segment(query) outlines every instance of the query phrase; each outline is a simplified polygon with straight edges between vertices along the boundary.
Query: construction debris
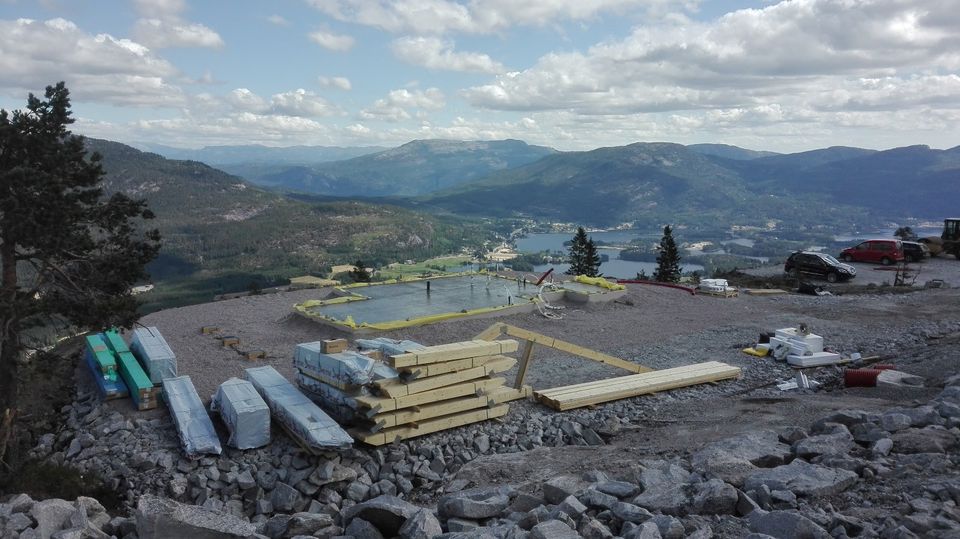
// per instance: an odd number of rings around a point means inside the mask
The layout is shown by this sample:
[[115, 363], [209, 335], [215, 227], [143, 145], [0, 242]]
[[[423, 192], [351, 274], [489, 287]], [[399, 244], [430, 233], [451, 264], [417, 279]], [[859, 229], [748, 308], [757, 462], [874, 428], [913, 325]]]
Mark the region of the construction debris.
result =
[[271, 366], [245, 369], [245, 378], [252, 383], [269, 407], [273, 417], [305, 450], [315, 453], [337, 449], [349, 449], [353, 441], [347, 433], [329, 416], [281, 375]]
[[769, 344], [771, 353], [776, 359], [785, 360], [792, 366], [802, 368], [837, 364], [845, 362], [839, 354], [824, 350], [824, 344], [823, 337], [809, 332], [802, 328], [783, 328], [776, 331]]
[[701, 280], [697, 287], [698, 294], [700, 293], [722, 297], [736, 297], [738, 294], [737, 288], [731, 287], [726, 279], [701, 279]]
[[178, 431], [182, 447], [188, 455], [213, 454], [219, 455], [223, 452], [220, 442], [212, 423], [189, 376], [182, 376], [174, 378], [167, 378], [163, 380], [164, 399], [170, 411]]
[[227, 444], [238, 449], [250, 449], [264, 446], [270, 442], [270, 410], [252, 384], [248, 381], [235, 378], [231, 378], [219, 386], [218, 391], [211, 400], [211, 411], [219, 412], [230, 433]]

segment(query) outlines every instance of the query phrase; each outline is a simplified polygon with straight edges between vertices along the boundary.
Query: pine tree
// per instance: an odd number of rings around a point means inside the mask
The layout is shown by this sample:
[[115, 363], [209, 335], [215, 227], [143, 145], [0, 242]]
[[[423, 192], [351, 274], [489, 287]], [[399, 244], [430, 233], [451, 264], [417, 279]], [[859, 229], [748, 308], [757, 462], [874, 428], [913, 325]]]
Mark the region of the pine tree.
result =
[[72, 122], [68, 90], [62, 82], [46, 89], [44, 101], [30, 94], [26, 108], [9, 113], [0, 109], [0, 318], [0, 411], [16, 405], [18, 358], [23, 350], [42, 344], [30, 342], [31, 329], [66, 323], [81, 331], [111, 327], [130, 327], [138, 318], [138, 302], [130, 291], [133, 285], [147, 277], [144, 266], [157, 256], [160, 236], [156, 230], [143, 230], [143, 220], [154, 217], [144, 202], [120, 194], [104, 197], [101, 184], [104, 174], [98, 153], [87, 157], [82, 137], [72, 135], [66, 128]]
[[681, 276], [680, 257], [678, 250], [672, 235], [671, 227], [668, 225], [664, 227], [663, 236], [661, 240], [657, 257], [657, 267], [654, 273], [654, 280], [661, 282], [678, 282]]
[[578, 227], [577, 231], [572, 241], [569, 249], [568, 262], [570, 266], [565, 274], [574, 275], [583, 275], [591, 277], [599, 276], [599, 268], [601, 264], [600, 256], [592, 239], [588, 237], [583, 227]]
[[594, 243], [592, 237], [588, 239], [584, 249], [583, 272], [582, 274], [589, 277], [596, 277], [600, 276], [599, 269], [601, 262], [600, 256]]

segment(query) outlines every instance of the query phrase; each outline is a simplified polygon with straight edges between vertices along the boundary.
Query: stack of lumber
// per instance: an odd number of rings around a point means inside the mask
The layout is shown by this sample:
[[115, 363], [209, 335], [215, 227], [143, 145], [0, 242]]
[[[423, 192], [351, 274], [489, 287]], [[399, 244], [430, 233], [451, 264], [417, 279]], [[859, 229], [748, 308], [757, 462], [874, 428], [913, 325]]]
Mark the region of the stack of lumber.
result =
[[319, 454], [332, 450], [349, 449], [353, 442], [350, 436], [328, 415], [271, 366], [245, 369], [245, 379], [252, 383], [269, 408], [273, 420], [287, 431], [290, 436], [309, 452]]
[[712, 361], [692, 365], [637, 374], [539, 391], [534, 391], [534, 396], [541, 402], [557, 410], [563, 411], [641, 395], [654, 393], [694, 385], [740, 377], [741, 369], [719, 362]]
[[84, 360], [94, 380], [100, 395], [106, 400], [125, 397], [129, 395], [128, 387], [118, 376], [116, 359], [100, 334], [86, 336], [86, 345], [84, 353]]
[[398, 439], [403, 440], [502, 416], [508, 412], [508, 406], [504, 402], [524, 396], [521, 392], [504, 387], [505, 379], [493, 375], [510, 370], [516, 363], [516, 359], [502, 355], [518, 351], [518, 344], [515, 340], [492, 341], [475, 340], [428, 347], [400, 354], [386, 355], [385, 362], [399, 373], [396, 378], [383, 378], [372, 382], [371, 395], [361, 395], [353, 398], [356, 414], [355, 422], [358, 426], [350, 432], [355, 439], [371, 445], [383, 445]]
[[125, 341], [116, 331], [110, 330], [101, 335], [113, 353], [116, 359], [120, 376], [128, 388], [130, 396], [138, 410], [146, 410], [156, 408], [158, 404], [159, 390], [153, 383], [129, 349]]

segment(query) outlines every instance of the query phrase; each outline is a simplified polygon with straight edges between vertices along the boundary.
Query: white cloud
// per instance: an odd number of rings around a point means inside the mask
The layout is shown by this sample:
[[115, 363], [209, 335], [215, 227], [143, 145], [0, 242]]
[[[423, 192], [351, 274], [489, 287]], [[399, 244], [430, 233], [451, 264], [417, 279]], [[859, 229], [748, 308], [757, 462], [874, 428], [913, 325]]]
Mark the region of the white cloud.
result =
[[226, 102], [238, 111], [259, 113], [266, 112], [269, 108], [268, 102], [247, 88], [237, 88], [230, 92], [225, 99]]
[[486, 54], [470, 52], [456, 52], [452, 42], [433, 37], [404, 37], [393, 42], [391, 47], [396, 57], [408, 63], [432, 69], [496, 74], [504, 71], [504, 66]]
[[346, 91], [348, 91], [352, 89], [351, 81], [345, 77], [331, 77], [321, 76], [317, 78], [321, 85], [325, 87], [331, 87]]
[[133, 34], [137, 40], [153, 48], [196, 47], [221, 48], [225, 44], [217, 32], [202, 24], [189, 22], [182, 19], [180, 15], [186, 8], [185, 0], [135, 0], [136, 9], [142, 17], [134, 23]]
[[565, 20], [586, 21], [603, 13], [626, 13], [641, 10], [657, 13], [674, 9], [690, 9], [698, 5], [698, 0], [527, 0], [520, 2], [513, 0], [474, 0], [464, 3], [451, 0], [307, 0], [310, 4], [323, 13], [338, 20], [376, 27], [390, 32], [423, 35], [454, 33], [486, 34], [500, 31], [513, 26], [543, 26]]
[[354, 46], [355, 42], [354, 38], [348, 35], [343, 35], [325, 31], [318, 30], [309, 34], [310, 39], [317, 44], [329, 50], [342, 52], [350, 50]]
[[141, 41], [153, 48], [194, 47], [220, 48], [225, 44], [219, 34], [208, 27], [198, 23], [188, 23], [178, 20], [169, 20], [151, 18], [137, 20], [134, 27], [133, 34]]
[[[960, 35], [942, 22], [955, 16], [955, 3], [947, 0], [853, 0], [842, 2], [830, 0], [789, 0], [765, 8], [735, 11], [709, 23], [678, 19], [672, 23], [637, 27], [623, 40], [598, 44], [587, 51], [545, 55], [533, 66], [521, 72], [502, 74], [491, 83], [467, 89], [463, 94], [474, 106], [505, 110], [566, 110], [583, 115], [615, 115], [624, 113], [696, 110], [702, 109], [747, 110], [776, 105], [795, 112], [825, 107], [826, 89], [839, 89], [840, 97], [853, 106], [875, 91], [860, 87], [859, 80], [881, 80], [896, 86], [913, 79], [912, 90], [928, 96], [932, 89], [939, 104], [958, 108], [960, 101], [948, 98], [954, 82], [942, 73], [960, 68]], [[885, 107], [909, 106], [918, 99], [906, 88], [896, 97], [887, 92]]]
[[301, 89], [297, 89], [292, 91], [276, 94], [272, 96], [270, 109], [273, 114], [279, 115], [303, 117], [312, 117], [327, 116], [333, 114], [336, 110], [325, 99], [311, 92]]
[[368, 120], [376, 120], [392, 122], [399, 122], [413, 118], [407, 110], [408, 108], [417, 109], [421, 111], [439, 110], [445, 106], [445, 96], [438, 88], [430, 88], [426, 90], [395, 89], [391, 91], [386, 98], [377, 100], [372, 106], [360, 112], [360, 118]]
[[62, 19], [54, 19], [43, 22], [26, 19], [0, 22], [0, 87], [11, 93], [20, 95], [30, 91], [38, 94], [47, 85], [64, 79], [75, 100], [100, 102], [118, 105], [139, 105], [157, 107], [180, 106], [184, 103], [184, 95], [181, 89], [169, 81], [178, 75], [177, 68], [142, 45], [130, 40], [116, 38], [108, 34], [91, 35], [81, 30], [72, 22]]
[[291, 23], [287, 19], [280, 15], [276, 14], [273, 14], [267, 17], [267, 21], [274, 25], [281, 26], [287, 26]]

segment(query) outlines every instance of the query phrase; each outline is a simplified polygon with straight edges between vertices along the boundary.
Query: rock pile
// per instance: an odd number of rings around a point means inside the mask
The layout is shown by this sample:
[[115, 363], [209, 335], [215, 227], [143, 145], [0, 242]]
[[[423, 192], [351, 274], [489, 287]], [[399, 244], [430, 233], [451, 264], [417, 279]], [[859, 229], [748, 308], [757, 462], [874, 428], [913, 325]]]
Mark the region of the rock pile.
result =
[[97, 500], [89, 497], [80, 497], [72, 502], [60, 499], [51, 499], [36, 501], [23, 493], [12, 497], [4, 503], [0, 503], [0, 537], [15, 539], [72, 539], [77, 538], [92, 539], [130, 536], [136, 533], [136, 522], [132, 519], [117, 517], [111, 517]]
[[[141, 537], [161, 536], [156, 530], [216, 530], [215, 538], [257, 533], [272, 539], [309, 537], [496, 538], [562, 539], [567, 537], [640, 539], [694, 537], [812, 538], [879, 537], [883, 539], [960, 536], [960, 377], [954, 377], [936, 398], [924, 405], [875, 413], [853, 410], [838, 411], [808, 426], [750, 432], [707, 445], [687, 455], [669, 460], [642, 460], [613, 477], [597, 470], [580, 476], [557, 476], [533, 488], [495, 487], [465, 488], [464, 481], [448, 481], [434, 509], [419, 507], [401, 498], [412, 491], [412, 476], [420, 486], [438, 485], [448, 474], [448, 463], [461, 462], [474, 455], [463, 440], [460, 446], [464, 455], [425, 445], [415, 449], [402, 445], [372, 452], [366, 461], [360, 451], [317, 463], [279, 452], [191, 463], [177, 459], [169, 487], [171, 496], [193, 501], [204, 507], [185, 506], [149, 495], [139, 498], [135, 528]], [[110, 519], [93, 500], [81, 499], [74, 503], [52, 500], [36, 503], [21, 495], [0, 506], [0, 529], [12, 537], [47, 537], [41, 530], [91, 528], [121, 537], [133, 531], [131, 520]]]

